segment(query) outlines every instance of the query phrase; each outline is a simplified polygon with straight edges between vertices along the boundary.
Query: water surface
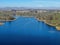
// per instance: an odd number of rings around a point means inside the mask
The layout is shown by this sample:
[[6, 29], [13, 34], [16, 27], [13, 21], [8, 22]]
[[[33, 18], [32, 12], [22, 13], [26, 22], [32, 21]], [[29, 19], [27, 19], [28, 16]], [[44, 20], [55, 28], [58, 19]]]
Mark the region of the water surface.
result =
[[29, 17], [18, 17], [15, 21], [9, 22], [5, 22], [5, 24], [1, 26], [0, 27], [0, 44], [5, 45], [19, 45], [17, 44], [26, 45], [60, 45], [60, 31], [56, 31], [58, 30], [54, 27], [48, 25], [43, 22], [40, 22], [33, 17], [27, 18]]

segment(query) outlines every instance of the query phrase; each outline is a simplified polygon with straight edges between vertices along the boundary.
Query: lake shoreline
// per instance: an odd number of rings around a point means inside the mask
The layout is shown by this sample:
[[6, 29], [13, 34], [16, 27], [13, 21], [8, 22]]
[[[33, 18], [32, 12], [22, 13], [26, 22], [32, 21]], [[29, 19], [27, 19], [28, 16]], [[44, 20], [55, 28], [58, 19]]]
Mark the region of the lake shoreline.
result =
[[48, 25], [53, 26], [58, 30], [60, 30], [60, 26], [57, 26], [49, 23], [45, 20], [40, 20], [39, 18], [35, 18], [39, 21], [42, 21]]
[[[35, 19], [39, 20], [37, 21], [42, 21], [48, 25], [53, 26], [58, 30], [60, 30], [60, 26], [57, 26], [49, 23], [45, 20], [40, 20], [39, 18], [35, 17]], [[16, 20], [17, 18], [12, 19], [14, 20], [0, 20], [0, 21], [4, 22], [5, 21], [10, 22]], [[23, 17], [27, 17], [25, 18], [34, 17], [32, 16], [20, 16]], [[16, 15], [16, 17], [17, 17], [17, 16]], [[2, 24], [2, 23], [1, 22], [1, 24]]]

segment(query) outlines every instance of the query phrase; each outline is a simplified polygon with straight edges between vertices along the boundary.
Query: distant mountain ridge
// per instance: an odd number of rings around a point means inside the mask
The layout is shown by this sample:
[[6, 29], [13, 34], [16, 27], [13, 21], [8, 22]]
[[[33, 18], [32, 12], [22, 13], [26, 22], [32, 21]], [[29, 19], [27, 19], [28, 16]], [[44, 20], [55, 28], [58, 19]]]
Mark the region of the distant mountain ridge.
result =
[[33, 8], [27, 7], [2, 7], [4, 8], [0, 8], [0, 10], [13, 10], [11, 9], [18, 10], [26, 10], [33, 9], [31, 10], [36, 9], [42, 9], [53, 10], [60, 10], [60, 7], [48, 7], [50, 8], [46, 7], [37, 7]]

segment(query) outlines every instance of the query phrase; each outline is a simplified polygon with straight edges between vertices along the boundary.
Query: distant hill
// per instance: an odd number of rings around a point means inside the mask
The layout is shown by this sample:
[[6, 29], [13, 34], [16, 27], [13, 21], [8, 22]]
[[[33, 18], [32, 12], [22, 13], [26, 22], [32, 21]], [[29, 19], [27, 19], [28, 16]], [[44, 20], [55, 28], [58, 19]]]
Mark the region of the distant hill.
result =
[[60, 10], [60, 7], [37, 7], [33, 8], [27, 7], [3, 7], [5, 8], [0, 8], [0, 12], [2, 9], [3, 11], [15, 9], [13, 10], [36, 10], [34, 9], [41, 10]]

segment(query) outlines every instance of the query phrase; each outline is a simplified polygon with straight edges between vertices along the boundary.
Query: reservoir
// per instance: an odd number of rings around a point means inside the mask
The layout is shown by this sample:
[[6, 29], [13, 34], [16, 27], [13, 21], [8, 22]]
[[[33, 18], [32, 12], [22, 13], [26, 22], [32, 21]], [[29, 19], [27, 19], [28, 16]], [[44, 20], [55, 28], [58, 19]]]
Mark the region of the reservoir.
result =
[[38, 21], [36, 18], [32, 17], [18, 17], [17, 19], [11, 22], [5, 22], [5, 24], [1, 26], [0, 27], [0, 45], [2, 44], [3, 45], [60, 45], [60, 31], [58, 31], [55, 27], [51, 26], [48, 25], [41, 21]]

